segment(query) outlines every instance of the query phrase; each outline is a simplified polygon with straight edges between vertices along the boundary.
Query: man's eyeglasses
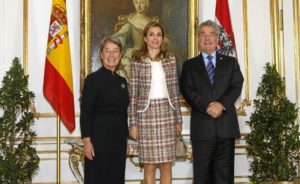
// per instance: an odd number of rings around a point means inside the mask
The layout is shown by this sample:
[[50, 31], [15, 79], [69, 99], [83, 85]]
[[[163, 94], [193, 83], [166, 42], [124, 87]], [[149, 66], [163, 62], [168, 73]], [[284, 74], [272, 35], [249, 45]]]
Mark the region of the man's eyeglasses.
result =
[[206, 34], [202, 33], [204, 34], [200, 34], [200, 37], [203, 38], [208, 38], [206, 37], [211, 38], [217, 36], [217, 34], [216, 33]]

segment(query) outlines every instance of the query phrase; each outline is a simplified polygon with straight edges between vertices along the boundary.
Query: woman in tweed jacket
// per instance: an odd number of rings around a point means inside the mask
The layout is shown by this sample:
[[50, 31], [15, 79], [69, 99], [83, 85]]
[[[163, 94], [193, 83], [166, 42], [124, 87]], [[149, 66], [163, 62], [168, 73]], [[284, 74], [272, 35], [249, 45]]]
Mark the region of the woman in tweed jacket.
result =
[[133, 139], [138, 140], [139, 146], [139, 161], [144, 164], [144, 175], [145, 183], [150, 184], [155, 184], [155, 179], [156, 167], [159, 166], [160, 172], [160, 183], [167, 184], [171, 184], [172, 176], [171, 170], [172, 168], [172, 163], [175, 159], [175, 135], [181, 133], [182, 125], [182, 121], [179, 103], [179, 92], [175, 56], [168, 50], [166, 42], [165, 32], [161, 24], [154, 22], [150, 22], [144, 29], [143, 34], [144, 42], [141, 50], [135, 52], [131, 65], [131, 72], [129, 90], [130, 100], [129, 113], [130, 133]]

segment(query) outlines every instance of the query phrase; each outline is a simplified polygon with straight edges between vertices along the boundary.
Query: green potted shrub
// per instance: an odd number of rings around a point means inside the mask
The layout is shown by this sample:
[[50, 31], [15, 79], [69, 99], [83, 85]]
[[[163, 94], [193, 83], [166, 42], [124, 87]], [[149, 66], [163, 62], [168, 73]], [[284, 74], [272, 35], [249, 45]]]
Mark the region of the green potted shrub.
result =
[[257, 99], [254, 100], [254, 112], [251, 114], [250, 119], [247, 123], [251, 129], [251, 133], [246, 136], [246, 141], [248, 144], [247, 151], [248, 157], [250, 160], [250, 168], [251, 174], [250, 179], [254, 184], [259, 183], [276, 183], [284, 181], [292, 182], [297, 180], [297, 167], [299, 163], [299, 150], [300, 146], [299, 135], [299, 127], [296, 122], [298, 109], [294, 103], [291, 103], [285, 95], [285, 87], [283, 81], [280, 76], [275, 67], [267, 63], [265, 67], [266, 71], [262, 78], [257, 91]]
[[27, 183], [31, 182], [32, 176], [38, 171], [39, 159], [36, 150], [33, 146], [33, 138], [37, 135], [31, 128], [34, 122], [34, 116], [31, 110], [30, 106], [33, 105], [34, 93], [28, 90], [28, 76], [24, 75], [22, 67], [18, 58], [15, 58], [12, 63], [11, 67], [4, 77], [2, 82], [2, 86], [0, 89], [0, 159], [0, 183], [7, 184], [14, 184]]

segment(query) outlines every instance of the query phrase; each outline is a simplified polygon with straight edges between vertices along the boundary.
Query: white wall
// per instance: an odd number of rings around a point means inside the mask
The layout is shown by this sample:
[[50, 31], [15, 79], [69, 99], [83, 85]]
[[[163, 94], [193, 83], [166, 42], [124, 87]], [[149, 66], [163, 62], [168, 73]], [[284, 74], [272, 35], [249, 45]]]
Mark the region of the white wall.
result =
[[1, 0], [0, 3], [0, 60], [0, 77], [1, 79], [10, 66], [12, 59], [16, 57], [22, 58], [23, 54], [23, 26], [22, 28], [23, 22], [23, 5], [22, 1], [18, 0]]
[[[28, 36], [29, 40], [28, 53], [28, 67], [30, 88], [36, 95], [35, 105], [37, 112], [47, 116], [47, 113], [54, 113], [45, 99], [42, 92], [44, 66], [50, 15], [51, 0], [29, 0], [29, 12], [28, 19], [29, 25]], [[264, 71], [263, 68], [266, 62], [272, 62], [269, 2], [268, 0], [247, 0], [248, 20], [247, 20], [248, 30], [248, 42], [249, 64], [248, 68], [249, 76], [249, 92], [251, 100], [255, 99], [256, 91], [261, 77]], [[19, 0], [0, 0], [0, 75], [1, 79], [10, 66], [11, 60], [16, 56], [22, 59], [23, 55], [23, 1]], [[56, 179], [56, 147], [55, 143], [56, 129], [56, 118], [52, 117], [42, 118], [36, 119], [34, 128], [38, 135], [37, 147], [41, 160], [39, 173], [34, 178], [33, 183], [43, 183], [50, 182], [55, 183]], [[294, 102], [296, 102], [296, 94], [300, 92], [296, 87], [295, 79], [293, 19], [293, 7], [292, 0], [284, 0], [283, 8], [284, 14], [284, 55], [286, 87], [286, 95]], [[79, 114], [79, 103], [80, 59], [80, 0], [67, 0], [69, 32], [70, 38], [75, 100], [75, 109], [77, 114]], [[244, 38], [244, 34], [243, 27], [244, 23], [243, 14], [243, 0], [229, 0], [231, 15], [231, 19], [235, 36], [239, 61], [243, 74], [246, 75], [245, 67]], [[236, 149], [236, 156], [235, 169], [236, 181], [247, 181], [248, 169], [248, 161], [246, 157], [244, 149]], [[192, 182], [188, 178], [192, 177], [192, 171], [191, 164], [188, 160], [187, 162], [177, 162], [173, 169], [173, 174], [174, 178], [187, 178], [187, 180], [173, 182], [180, 184]], [[200, 22], [209, 19], [214, 20], [215, 4], [216, 0], [199, 0], [199, 16]], [[71, 147], [63, 142], [62, 147], [62, 183], [70, 183], [75, 182], [67, 161], [68, 156], [67, 152]], [[142, 179], [143, 173], [131, 163], [128, 160], [126, 174], [126, 179]], [[62, 141], [69, 137], [73, 137], [79, 139], [80, 133], [78, 116], [76, 119], [76, 130], [70, 135], [62, 125]], [[245, 123], [253, 109], [252, 107], [246, 107], [247, 117], [239, 117], [241, 132], [246, 134], [250, 131]], [[189, 117], [184, 116], [184, 133], [189, 133]], [[246, 98], [245, 87], [240, 99]], [[245, 141], [241, 140], [239, 144], [243, 145]]]

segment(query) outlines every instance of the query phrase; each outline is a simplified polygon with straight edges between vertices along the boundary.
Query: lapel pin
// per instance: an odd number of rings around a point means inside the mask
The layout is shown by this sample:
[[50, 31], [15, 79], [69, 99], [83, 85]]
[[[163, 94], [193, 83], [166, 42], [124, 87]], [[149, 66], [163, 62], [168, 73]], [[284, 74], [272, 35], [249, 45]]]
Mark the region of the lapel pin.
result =
[[123, 89], [127, 86], [123, 83], [121, 85], [122, 90]]

